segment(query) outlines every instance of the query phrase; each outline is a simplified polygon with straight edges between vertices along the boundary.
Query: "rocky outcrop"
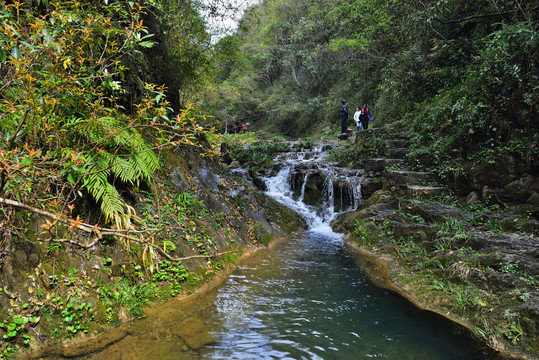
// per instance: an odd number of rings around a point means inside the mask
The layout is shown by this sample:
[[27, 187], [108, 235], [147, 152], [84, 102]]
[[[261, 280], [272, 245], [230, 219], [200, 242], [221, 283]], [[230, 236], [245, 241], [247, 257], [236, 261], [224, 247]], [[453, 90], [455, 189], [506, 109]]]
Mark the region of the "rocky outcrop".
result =
[[[378, 191], [356, 211], [344, 214], [333, 225], [335, 230], [348, 234], [348, 241], [375, 256], [386, 259], [392, 271], [391, 281], [402, 291], [413, 297], [421, 307], [437, 312], [469, 327], [503, 358], [533, 359], [539, 356], [538, 338], [539, 308], [539, 237], [533, 234], [507, 232], [494, 228], [495, 221], [502, 220], [494, 213], [486, 214], [482, 225], [477, 224], [478, 213], [451, 206], [404, 196], [398, 196], [388, 191]], [[520, 226], [537, 227], [538, 221], [533, 219], [521, 219], [518, 214], [505, 212], [504, 216], [519, 219]], [[370, 274], [376, 278], [379, 274]]]

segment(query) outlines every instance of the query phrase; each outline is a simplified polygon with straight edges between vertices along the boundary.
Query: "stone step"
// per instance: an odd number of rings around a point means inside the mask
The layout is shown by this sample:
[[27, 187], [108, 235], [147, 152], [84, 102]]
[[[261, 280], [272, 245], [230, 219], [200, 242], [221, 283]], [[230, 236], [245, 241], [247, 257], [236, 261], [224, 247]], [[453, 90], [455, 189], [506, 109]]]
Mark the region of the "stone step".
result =
[[419, 185], [424, 186], [430, 182], [437, 180], [434, 175], [428, 172], [419, 172], [407, 170], [386, 170], [383, 175], [387, 180], [387, 182], [390, 187], [395, 186], [403, 188], [409, 185]]
[[380, 172], [391, 166], [400, 165], [404, 163], [403, 159], [376, 158], [375, 158], [370, 159], [366, 159], [361, 162], [361, 168], [366, 172]]
[[379, 145], [389, 148], [405, 148], [409, 147], [409, 139], [405, 138], [399, 139], [394, 139], [396, 138], [393, 139], [383, 140], [379, 142]]
[[407, 154], [408, 154], [409, 150], [408, 148], [393, 148], [389, 150], [389, 156], [394, 159], [405, 159]]
[[375, 122], [371, 124], [370, 125], [368, 130], [365, 130], [370, 134], [377, 137], [387, 135], [389, 134], [393, 139], [407, 139], [411, 136], [408, 132], [404, 132], [396, 129], [392, 127], [373, 127], [377, 123]]
[[411, 197], [427, 198], [429, 197], [436, 196], [441, 194], [448, 189], [444, 187], [418, 186], [420, 185], [407, 185], [407, 195]]
[[346, 140], [351, 136], [353, 135], [353, 131], [352, 129], [348, 129], [346, 133], [342, 133], [338, 135], [338, 140]]

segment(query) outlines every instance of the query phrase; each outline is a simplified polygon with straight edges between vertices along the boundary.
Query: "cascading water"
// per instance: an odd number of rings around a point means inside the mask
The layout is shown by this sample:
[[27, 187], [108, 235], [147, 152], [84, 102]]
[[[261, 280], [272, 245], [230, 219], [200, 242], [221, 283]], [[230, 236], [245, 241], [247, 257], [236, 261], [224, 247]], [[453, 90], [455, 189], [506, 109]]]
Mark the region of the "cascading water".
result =
[[215, 304], [215, 324], [211, 334], [217, 341], [200, 352], [203, 359], [357, 359], [380, 358], [400, 360], [407, 359], [467, 360], [486, 359], [464, 338], [456, 334], [454, 326], [428, 313], [419, 311], [397, 295], [374, 286], [358, 268], [356, 263], [344, 250], [342, 236], [333, 232], [329, 224], [339, 213], [356, 208], [361, 200], [360, 179], [363, 172], [339, 169], [323, 161], [326, 149], [320, 146], [309, 152], [294, 152], [281, 155], [278, 160], [279, 167], [264, 179], [267, 186], [266, 193], [301, 214], [309, 226], [308, 231], [284, 244], [268, 250], [262, 257], [248, 258], [219, 290]]
[[[310, 229], [320, 231], [328, 231], [330, 222], [340, 213], [353, 210], [361, 203], [361, 187], [360, 183], [362, 172], [358, 170], [340, 169], [325, 161], [327, 146], [318, 146], [310, 151], [290, 152], [279, 156], [276, 160], [280, 167], [276, 175], [265, 177], [264, 180], [267, 186], [267, 194], [296, 211], [305, 218]], [[305, 200], [307, 195], [309, 201]]]
[[[92, 359], [358, 359], [381, 358], [395, 360], [478, 360], [489, 359], [469, 343], [470, 339], [459, 335], [461, 329], [427, 312], [420, 311], [398, 296], [385, 290], [375, 287], [359, 269], [355, 261], [346, 253], [341, 235], [333, 233], [329, 225], [338, 213], [356, 208], [361, 200], [360, 180], [363, 172], [339, 169], [324, 161], [325, 147], [316, 147], [313, 151], [284, 153], [279, 160], [279, 168], [266, 177], [267, 193], [302, 214], [310, 226], [309, 230], [273, 247], [264, 249], [245, 259], [221, 287], [205, 294], [202, 302], [195, 301], [188, 306], [161, 308], [157, 316], [135, 322], [140, 329], [135, 337], [128, 336], [101, 353], [90, 355]], [[120, 333], [111, 335], [117, 340]]]

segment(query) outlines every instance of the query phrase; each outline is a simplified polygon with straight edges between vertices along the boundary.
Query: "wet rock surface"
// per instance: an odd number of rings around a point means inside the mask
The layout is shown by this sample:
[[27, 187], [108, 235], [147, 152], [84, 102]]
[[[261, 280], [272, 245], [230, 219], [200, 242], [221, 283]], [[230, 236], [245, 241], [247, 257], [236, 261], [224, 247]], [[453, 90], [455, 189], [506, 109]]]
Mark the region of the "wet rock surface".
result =
[[[314, 207], [325, 200], [330, 192], [333, 197], [332, 205], [338, 206], [340, 199], [354, 197], [343, 191], [354, 177], [359, 180], [361, 202], [356, 210], [342, 214], [333, 224], [333, 230], [347, 234], [351, 244], [381, 259], [388, 259], [392, 273], [390, 281], [420, 306], [439, 313], [467, 326], [482, 341], [497, 352], [501, 358], [533, 359], [539, 357], [538, 329], [539, 243], [538, 234], [539, 202], [537, 174], [528, 174], [517, 159], [507, 159], [501, 165], [503, 169], [499, 172], [487, 165], [479, 168], [464, 183], [462, 179], [442, 180], [430, 172], [412, 170], [419, 159], [408, 158], [409, 139], [406, 133], [396, 133], [391, 129], [373, 129], [356, 136], [356, 143], [370, 136], [382, 138], [375, 142], [376, 157], [355, 159], [353, 169], [345, 170], [347, 163], [330, 170], [323, 164], [308, 162], [296, 168], [291, 179], [295, 197]], [[284, 158], [273, 170], [273, 175], [287, 163]], [[341, 181], [331, 174], [342, 173], [346, 181]], [[295, 156], [313, 159], [313, 155], [302, 155], [300, 150]], [[328, 191], [327, 178], [331, 178], [332, 191]], [[331, 145], [335, 151], [340, 151], [340, 143]], [[453, 195], [456, 190], [462, 191], [460, 199]]]

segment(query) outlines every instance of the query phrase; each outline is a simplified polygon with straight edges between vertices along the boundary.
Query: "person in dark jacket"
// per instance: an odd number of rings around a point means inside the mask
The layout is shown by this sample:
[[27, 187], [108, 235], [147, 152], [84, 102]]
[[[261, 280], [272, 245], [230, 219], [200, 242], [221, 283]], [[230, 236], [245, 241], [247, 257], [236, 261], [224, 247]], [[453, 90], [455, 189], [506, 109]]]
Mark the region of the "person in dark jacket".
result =
[[344, 100], [343, 100], [340, 102], [341, 106], [340, 112], [341, 124], [341, 134], [347, 133], [348, 129], [348, 117], [349, 111], [347, 105], [346, 105]]
[[366, 105], [365, 104], [361, 110], [361, 113], [359, 117], [360, 121], [362, 125], [363, 129], [367, 130], [368, 128], [369, 123], [371, 120], [370, 112]]

